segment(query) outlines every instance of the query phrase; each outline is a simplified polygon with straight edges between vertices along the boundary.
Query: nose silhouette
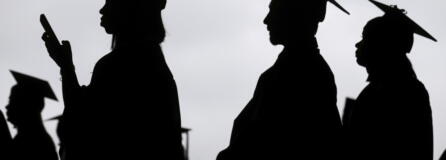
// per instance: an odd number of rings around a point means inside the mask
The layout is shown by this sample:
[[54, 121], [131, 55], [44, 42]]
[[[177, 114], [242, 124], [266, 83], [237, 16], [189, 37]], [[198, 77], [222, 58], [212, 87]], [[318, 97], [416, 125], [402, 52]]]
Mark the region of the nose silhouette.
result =
[[271, 14], [268, 12], [268, 13], [264, 19], [263, 22], [265, 25], [268, 25], [270, 21]]
[[357, 42], [355, 46], [357, 48], [359, 48], [362, 42], [362, 40], [358, 42]]
[[99, 11], [99, 13], [103, 15], [107, 6], [107, 4], [105, 4]]

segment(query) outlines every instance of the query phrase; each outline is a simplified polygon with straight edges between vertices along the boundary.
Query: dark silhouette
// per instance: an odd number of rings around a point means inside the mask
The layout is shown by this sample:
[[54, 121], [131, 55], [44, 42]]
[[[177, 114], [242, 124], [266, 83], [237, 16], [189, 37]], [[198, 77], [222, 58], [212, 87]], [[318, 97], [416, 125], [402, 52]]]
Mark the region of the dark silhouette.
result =
[[185, 160], [189, 160], [189, 153], [190, 139], [189, 132], [192, 130], [188, 128], [183, 128], [181, 129], [182, 135], [183, 133], [186, 137], [186, 140], [184, 141], [186, 141], [184, 145], [184, 150]]
[[425, 160], [433, 160], [433, 142], [432, 119], [431, 110], [428, 93], [423, 85], [418, 79], [406, 54], [410, 52], [413, 45], [413, 37], [414, 33], [435, 40], [432, 36], [405, 15], [403, 10], [398, 9], [396, 6], [388, 6], [375, 1], [370, 1], [386, 13], [384, 16], [375, 18], [368, 22], [363, 31], [363, 39], [356, 45], [357, 49], [356, 55], [358, 64], [366, 68], [369, 75], [368, 80], [369, 83], [359, 96], [351, 109], [351, 114], [350, 121], [346, 123], [347, 135], [350, 141], [350, 151], [351, 159], [374, 160], [378, 159], [383, 160], [408, 159]]
[[44, 108], [44, 98], [46, 97], [55, 100], [57, 100], [48, 83], [45, 81], [19, 73], [11, 71], [18, 84], [11, 89], [11, 94], [9, 99], [9, 103], [6, 107], [7, 111], [6, 113], [9, 121], [17, 128], [17, 135], [13, 138], [10, 149], [11, 153], [11, 159], [20, 160], [38, 159], [45, 160], [58, 160], [58, 157], [54, 143], [48, 134], [43, 124], [41, 113]]
[[349, 122], [351, 122], [352, 112], [353, 109], [355, 104], [355, 100], [351, 98], [347, 98], [345, 102], [345, 104], [342, 120], [344, 128], [347, 128], [344, 126], [350, 126]]
[[64, 129], [65, 122], [64, 124], [63, 116], [61, 115], [49, 119], [46, 121], [50, 121], [57, 120], [58, 122], [56, 129], [56, 133], [59, 139], [59, 156], [61, 160], [66, 160], [66, 145], [65, 147], [66, 139], [65, 141], [66, 136], [64, 135], [65, 127]]
[[0, 111], [0, 159], [5, 160], [10, 160], [10, 151], [12, 142], [12, 138], [7, 124], [6, 120], [2, 111]]
[[165, 61], [160, 44], [164, 40], [165, 34], [161, 13], [166, 4], [166, 0], [135, 0], [131, 1], [115, 0], [107, 0], [100, 12], [102, 14], [101, 23], [106, 32], [113, 35], [113, 50], [98, 61], [94, 69], [91, 82], [88, 86], [80, 86], [76, 77], [75, 68], [73, 64], [69, 42], [64, 40], [60, 46], [51, 34], [47, 33], [43, 35], [49, 54], [61, 69], [63, 92], [65, 103], [65, 108], [63, 116], [63, 131], [65, 151], [65, 158], [70, 160], [109, 159], [151, 159], [182, 160], [184, 156], [181, 140], [181, 123], [179, 105], [176, 85], [173, 77]]
[[[339, 159], [338, 142], [341, 129], [341, 121], [336, 104], [337, 98], [337, 92], [333, 74], [328, 65], [320, 54], [315, 36], [319, 23], [323, 21], [325, 17], [327, 1], [323, 0], [300, 1], [286, 0], [272, 0], [270, 4], [270, 11], [264, 21], [270, 34], [270, 42], [275, 45], [283, 45], [284, 49], [273, 66], [263, 73], [259, 79], [254, 95], [251, 100], [235, 120], [234, 123], [230, 145], [218, 155], [217, 160], [247, 160], [270, 159]], [[335, 1], [329, 1], [336, 4], [340, 7]]]
[[440, 158], [439, 160], [446, 160], [446, 151], [444, 152], [443, 153]]

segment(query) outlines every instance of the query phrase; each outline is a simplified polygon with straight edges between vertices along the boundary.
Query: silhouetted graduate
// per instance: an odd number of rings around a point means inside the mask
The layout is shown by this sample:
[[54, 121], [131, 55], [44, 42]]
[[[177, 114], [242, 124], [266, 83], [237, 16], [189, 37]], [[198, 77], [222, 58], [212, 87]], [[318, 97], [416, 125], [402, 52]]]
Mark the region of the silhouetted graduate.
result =
[[[230, 145], [218, 155], [217, 160], [248, 160], [271, 159], [339, 159], [338, 143], [341, 129], [341, 121], [336, 104], [337, 98], [337, 92], [333, 74], [327, 63], [320, 54], [315, 36], [319, 23], [325, 19], [327, 0], [300, 1], [294, 0], [272, 0], [270, 4], [270, 10], [264, 21], [270, 34], [270, 40], [273, 45], [283, 45], [284, 49], [273, 66], [263, 73], [260, 77], [253, 97], [234, 122]], [[340, 7], [335, 1], [329, 1]]]
[[43, 124], [41, 113], [44, 108], [44, 98], [49, 98], [57, 101], [57, 99], [47, 82], [36, 78], [13, 71], [11, 72], [18, 83], [11, 90], [11, 94], [9, 99], [9, 103], [6, 108], [8, 112], [6, 112], [8, 119], [17, 129], [17, 134], [13, 139], [11, 147], [11, 158], [15, 160], [28, 160], [32, 159], [47, 160], [57, 160], [58, 158], [54, 143], [48, 134]]
[[160, 46], [165, 36], [165, 32], [160, 12], [165, 8], [166, 0], [107, 0], [100, 12], [102, 14], [101, 23], [106, 32], [113, 35], [113, 51], [101, 58], [95, 65], [90, 84], [84, 88], [80, 86], [76, 77], [75, 69], [71, 56], [71, 50], [68, 42], [64, 41], [60, 47], [47, 32], [43, 36], [50, 55], [61, 68], [63, 90], [66, 108], [63, 116], [64, 122], [66, 154], [67, 159], [81, 160], [94, 159], [154, 159], [179, 160], [184, 158], [183, 150], [181, 142], [181, 129], [180, 114], [176, 84], [172, 75], [167, 65]]
[[371, 1], [372, 3], [385, 12], [384, 16], [375, 18], [368, 22], [363, 31], [363, 39], [356, 45], [357, 49], [356, 56], [358, 64], [365, 67], [369, 75], [368, 80], [369, 83], [359, 96], [351, 109], [351, 117], [347, 127], [348, 135], [351, 142], [350, 154], [352, 155], [351, 159], [374, 160], [393, 160], [398, 159], [433, 160], [433, 142], [432, 119], [431, 110], [428, 93], [423, 85], [418, 79], [406, 54], [411, 51], [413, 44], [413, 35], [417, 34], [436, 41], [433, 37], [413, 21], [405, 15], [405, 11], [399, 9], [395, 6], [388, 6], [375, 1]]
[[0, 111], [0, 159], [5, 160], [10, 160], [10, 152], [12, 142], [12, 138], [7, 124], [6, 120], [2, 111]]

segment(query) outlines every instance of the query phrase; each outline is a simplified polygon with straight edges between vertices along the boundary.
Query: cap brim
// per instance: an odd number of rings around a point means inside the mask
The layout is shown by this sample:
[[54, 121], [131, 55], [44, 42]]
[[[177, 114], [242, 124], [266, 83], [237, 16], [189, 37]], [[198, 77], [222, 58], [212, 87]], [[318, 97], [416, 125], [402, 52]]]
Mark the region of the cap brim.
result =
[[18, 85], [31, 86], [39, 96], [45, 97], [58, 101], [58, 100], [55, 94], [51, 88], [48, 82], [44, 80], [31, 76], [24, 74], [11, 70], [10, 71], [14, 78], [17, 82]]
[[398, 8], [381, 3], [374, 0], [370, 0], [370, 2], [374, 4], [376, 6], [381, 10], [387, 14], [396, 14], [400, 16], [404, 19], [403, 20], [407, 22], [408, 26], [409, 27], [410, 27], [413, 32], [414, 33], [424, 37], [432, 40], [437, 43], [437, 39], [435, 38], [419, 25], [400, 10]]

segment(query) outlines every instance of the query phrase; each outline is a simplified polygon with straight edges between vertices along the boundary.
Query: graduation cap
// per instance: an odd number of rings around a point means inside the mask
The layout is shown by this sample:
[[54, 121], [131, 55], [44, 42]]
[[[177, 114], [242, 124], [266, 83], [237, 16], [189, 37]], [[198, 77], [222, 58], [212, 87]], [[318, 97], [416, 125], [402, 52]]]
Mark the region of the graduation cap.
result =
[[46, 97], [56, 101], [58, 101], [58, 100], [50, 86], [48, 82], [31, 76], [27, 75], [14, 71], [10, 70], [10, 71], [14, 78], [17, 82], [17, 86], [18, 85], [24, 88], [35, 95], [36, 96], [41, 96], [42, 98]]
[[403, 21], [409, 28], [412, 33], [417, 34], [424, 37], [432, 40], [436, 42], [437, 42], [437, 40], [425, 30], [415, 22], [407, 16], [405, 10], [403, 10], [396, 7], [398, 6], [391, 6], [378, 2], [374, 0], [370, 0], [371, 4], [372, 3], [384, 12], [385, 12], [385, 15], [383, 16], [394, 16]]
[[326, 0], [331, 3], [344, 12], [349, 15], [351, 14], [343, 7], [337, 2], [334, 0]]

